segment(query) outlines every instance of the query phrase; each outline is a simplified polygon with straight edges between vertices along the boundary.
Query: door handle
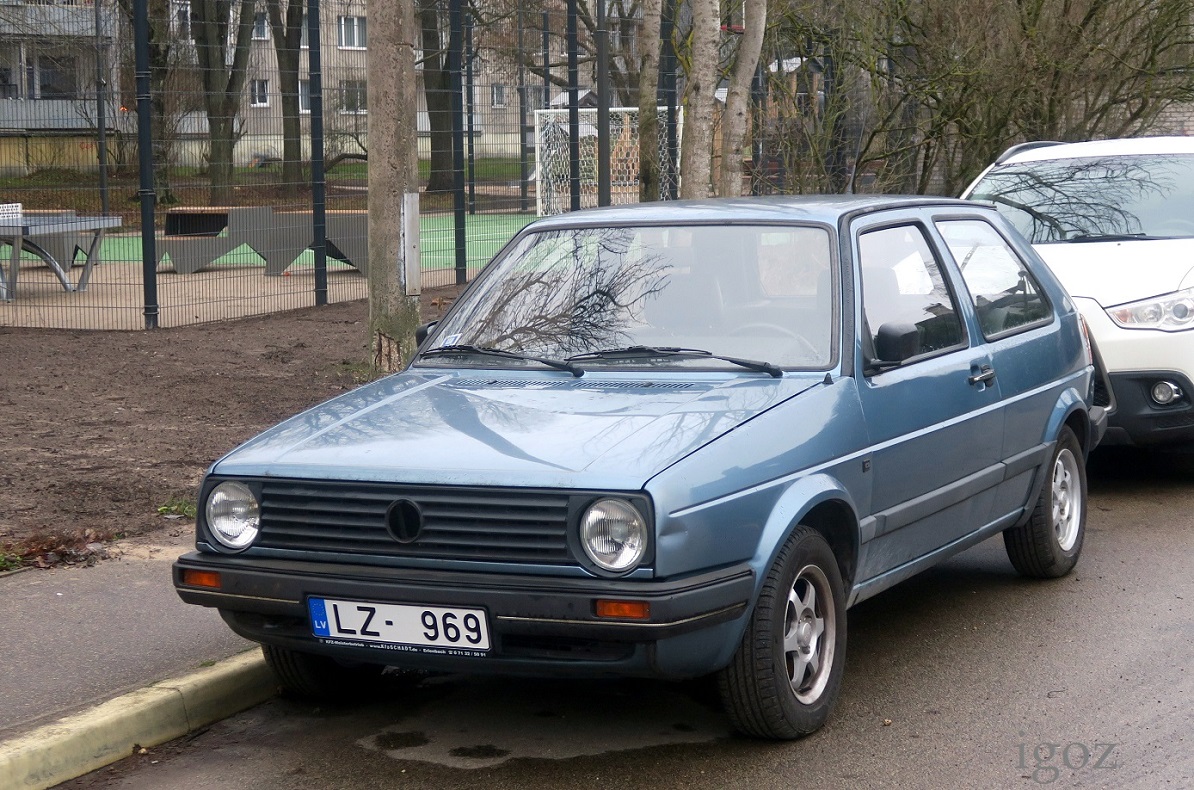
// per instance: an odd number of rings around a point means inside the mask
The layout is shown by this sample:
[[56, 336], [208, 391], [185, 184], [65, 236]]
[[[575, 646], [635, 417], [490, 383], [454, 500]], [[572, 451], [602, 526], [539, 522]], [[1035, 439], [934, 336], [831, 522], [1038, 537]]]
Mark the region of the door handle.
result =
[[994, 369], [989, 365], [983, 364], [979, 372], [968, 377], [968, 382], [973, 385], [990, 381], [994, 379], [996, 374]]

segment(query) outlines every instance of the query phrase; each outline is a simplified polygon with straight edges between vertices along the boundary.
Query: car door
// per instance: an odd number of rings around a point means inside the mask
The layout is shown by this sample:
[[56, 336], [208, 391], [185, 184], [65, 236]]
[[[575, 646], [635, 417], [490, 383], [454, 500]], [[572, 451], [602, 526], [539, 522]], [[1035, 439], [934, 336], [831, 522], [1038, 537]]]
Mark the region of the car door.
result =
[[1006, 466], [1005, 479], [998, 489], [994, 514], [996, 518], [1014, 519], [1025, 505], [1036, 470], [1045, 462], [1050, 446], [1044, 432], [1065, 384], [1057, 380], [1057, 370], [1073, 369], [1075, 362], [1062, 357], [1075, 352], [1076, 344], [1059, 344], [1054, 323], [1055, 311], [1039, 283], [1011, 242], [990, 222], [978, 216], [953, 217], [935, 216], [934, 227], [941, 235], [964, 280], [975, 315], [975, 331], [987, 341], [1004, 406], [1005, 419], [1001, 455]]
[[[859, 580], [886, 585], [892, 574], [909, 575], [920, 567], [916, 560], [971, 534], [989, 522], [995, 489], [1002, 478], [1001, 459], [1004, 429], [998, 381], [991, 376], [992, 360], [981, 340], [975, 344], [957, 295], [959, 285], [920, 215], [904, 211], [899, 218], [856, 224], [853, 234], [855, 273], [860, 283], [858, 370], [859, 391], [871, 439], [872, 493], [869, 515], [863, 519]], [[916, 349], [910, 358], [897, 365], [873, 365], [881, 325], [915, 327]]]

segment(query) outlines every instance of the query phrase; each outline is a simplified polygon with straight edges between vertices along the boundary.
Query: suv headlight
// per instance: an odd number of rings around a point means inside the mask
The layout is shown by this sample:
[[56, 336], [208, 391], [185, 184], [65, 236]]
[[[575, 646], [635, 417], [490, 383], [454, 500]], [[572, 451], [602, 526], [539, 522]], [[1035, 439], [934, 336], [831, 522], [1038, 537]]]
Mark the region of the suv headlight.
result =
[[1194, 289], [1187, 289], [1164, 296], [1118, 306], [1105, 310], [1116, 324], [1126, 329], [1154, 329], [1171, 332], [1194, 329]]
[[249, 546], [258, 535], [260, 523], [260, 508], [258, 500], [250, 488], [241, 482], [226, 481], [217, 485], [208, 496], [205, 507], [206, 523], [213, 537], [221, 544], [229, 549], [240, 550]]
[[648, 542], [647, 524], [641, 513], [629, 503], [623, 500], [608, 498], [598, 500], [589, 506], [583, 514], [580, 523], [580, 533], [581, 543], [587, 555], [598, 567], [609, 572], [620, 573], [634, 569], [644, 557]]

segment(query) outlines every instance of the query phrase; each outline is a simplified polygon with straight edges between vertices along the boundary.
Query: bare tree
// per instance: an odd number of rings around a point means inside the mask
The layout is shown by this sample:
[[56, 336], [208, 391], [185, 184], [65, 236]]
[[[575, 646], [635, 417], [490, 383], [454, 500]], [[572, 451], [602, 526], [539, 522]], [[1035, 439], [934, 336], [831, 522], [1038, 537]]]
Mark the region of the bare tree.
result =
[[238, 134], [238, 118], [244, 91], [254, 19], [254, 0], [229, 0], [193, 0], [191, 4], [198, 61], [203, 82], [210, 141], [209, 156], [210, 200], [213, 205], [228, 205], [233, 201], [233, 153]]
[[645, 0], [642, 6], [642, 25], [640, 33], [639, 92], [638, 100], [639, 136], [639, 201], [646, 202], [659, 200], [661, 179], [659, 156], [659, 118], [657, 110], [658, 81], [661, 51], [661, 17], [664, 0]]
[[281, 100], [283, 137], [282, 176], [284, 196], [289, 199], [297, 198], [299, 184], [303, 181], [302, 158], [302, 130], [299, 85], [300, 54], [303, 35], [305, 3], [301, 0], [267, 0], [267, 12], [272, 33], [279, 74], [279, 88]]
[[413, 356], [415, 330], [419, 320], [418, 289], [407, 278], [408, 269], [418, 266], [418, 180], [417, 165], [415, 57], [416, 18], [414, 0], [376, 4], [371, 10], [371, 51], [368, 66], [369, 105], [387, 110], [373, 114], [369, 131], [376, 145], [369, 169], [368, 207], [369, 211], [369, 325], [374, 368], [389, 372], [399, 369]]
[[425, 189], [429, 192], [451, 192], [453, 181], [451, 99], [451, 81], [447, 66], [448, 36], [445, 31], [446, 15], [442, 14], [438, 0], [417, 0], [418, 23], [422, 56], [421, 60], [424, 92], [430, 128], [430, 162], [429, 179]]
[[717, 193], [721, 196], [736, 196], [742, 193], [742, 148], [746, 135], [750, 96], [750, 84], [757, 70], [767, 25], [767, 0], [745, 0], [745, 25], [739, 40], [731, 71], [722, 125], [721, 160]]
[[711, 159], [713, 136], [714, 94], [719, 76], [720, 10], [718, 0], [691, 0], [692, 17], [682, 60], [687, 78], [683, 98], [685, 129], [681, 144], [681, 198], [701, 198], [710, 195]]

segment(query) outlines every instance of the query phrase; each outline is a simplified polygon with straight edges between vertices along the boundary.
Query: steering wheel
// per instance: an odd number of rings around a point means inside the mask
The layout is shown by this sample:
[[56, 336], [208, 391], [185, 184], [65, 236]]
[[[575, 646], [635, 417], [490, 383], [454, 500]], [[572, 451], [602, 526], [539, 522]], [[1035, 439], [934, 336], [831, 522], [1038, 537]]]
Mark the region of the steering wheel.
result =
[[752, 322], [734, 327], [728, 334], [734, 336], [753, 334], [761, 334], [761, 330], [798, 341], [798, 345], [801, 351], [814, 360], [819, 357], [820, 353], [816, 347], [802, 335], [787, 327], [769, 322]]

